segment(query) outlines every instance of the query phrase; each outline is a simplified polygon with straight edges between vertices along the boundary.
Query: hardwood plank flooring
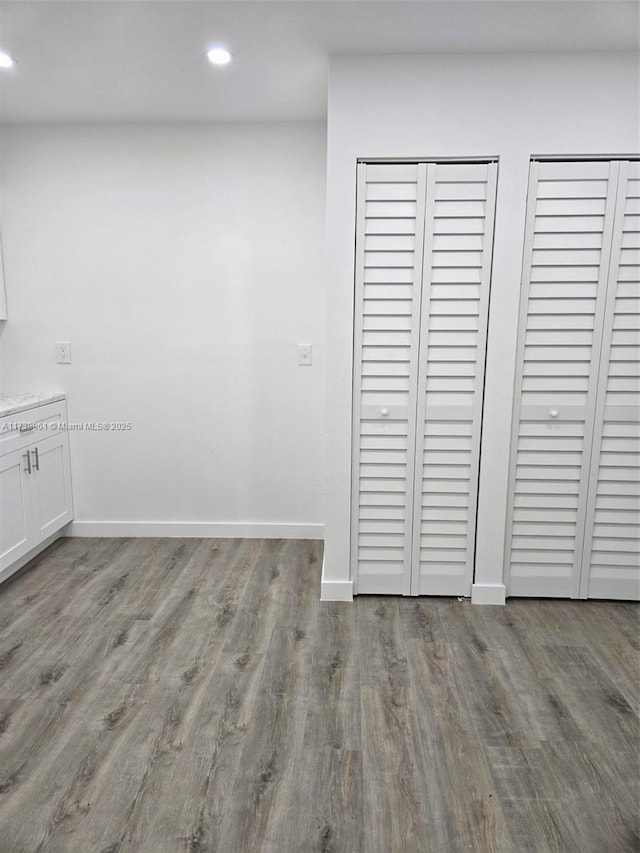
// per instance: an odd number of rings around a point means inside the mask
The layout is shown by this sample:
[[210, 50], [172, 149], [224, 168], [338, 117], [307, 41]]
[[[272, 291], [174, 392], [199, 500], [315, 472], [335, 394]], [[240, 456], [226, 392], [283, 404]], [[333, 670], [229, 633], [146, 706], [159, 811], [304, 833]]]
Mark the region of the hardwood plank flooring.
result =
[[62, 539], [0, 589], [0, 853], [530, 853], [631, 853], [640, 850], [639, 810], [640, 686], [639, 606], [621, 603], [511, 600], [506, 607], [476, 607], [464, 600], [360, 596], [353, 604], [319, 602], [322, 543], [276, 540]]

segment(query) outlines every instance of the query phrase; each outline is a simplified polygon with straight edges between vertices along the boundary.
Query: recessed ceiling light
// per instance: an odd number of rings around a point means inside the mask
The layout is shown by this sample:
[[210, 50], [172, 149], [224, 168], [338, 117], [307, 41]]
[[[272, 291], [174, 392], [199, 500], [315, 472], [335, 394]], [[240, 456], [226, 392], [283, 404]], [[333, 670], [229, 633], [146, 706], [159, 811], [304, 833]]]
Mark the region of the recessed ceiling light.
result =
[[11, 56], [4, 52], [0, 51], [0, 68], [7, 69], [13, 67], [15, 63]]
[[230, 63], [232, 56], [229, 50], [225, 46], [218, 45], [208, 50], [207, 57], [212, 64], [217, 65], [226, 65]]

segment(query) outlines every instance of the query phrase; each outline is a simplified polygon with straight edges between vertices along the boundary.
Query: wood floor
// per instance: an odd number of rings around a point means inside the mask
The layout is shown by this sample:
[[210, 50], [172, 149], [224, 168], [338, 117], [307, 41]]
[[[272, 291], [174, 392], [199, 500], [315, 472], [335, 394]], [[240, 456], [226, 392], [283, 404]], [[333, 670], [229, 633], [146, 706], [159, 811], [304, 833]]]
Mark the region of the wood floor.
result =
[[319, 602], [321, 542], [172, 539], [68, 540], [59, 540], [25, 572], [0, 588], [0, 852], [147, 853], [461, 853], [468, 851], [612, 853], [638, 850], [638, 608], [631, 604], [512, 600], [506, 607], [477, 607], [457, 600], [360, 597], [352, 604]]

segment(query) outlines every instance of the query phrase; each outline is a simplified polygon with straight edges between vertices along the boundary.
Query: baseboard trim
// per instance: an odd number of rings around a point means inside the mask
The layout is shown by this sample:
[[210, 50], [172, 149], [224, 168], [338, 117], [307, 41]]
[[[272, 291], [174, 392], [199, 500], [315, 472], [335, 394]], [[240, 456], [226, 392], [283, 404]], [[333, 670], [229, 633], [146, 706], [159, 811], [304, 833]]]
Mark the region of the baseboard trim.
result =
[[241, 538], [324, 539], [324, 524], [213, 522], [137, 522], [91, 521], [73, 521], [66, 535], [76, 537], [100, 537], [104, 538], [127, 537], [190, 538]]
[[325, 579], [325, 561], [323, 556], [321, 583], [321, 601], [338, 601], [353, 602], [353, 582], [349, 581], [329, 580]]
[[504, 605], [506, 602], [506, 586], [503, 584], [472, 584], [471, 600], [472, 604], [485, 605]]
[[66, 528], [62, 528], [50, 536], [13, 563], [0, 571], [0, 583], [5, 581], [37, 556], [59, 538], [66, 535]]

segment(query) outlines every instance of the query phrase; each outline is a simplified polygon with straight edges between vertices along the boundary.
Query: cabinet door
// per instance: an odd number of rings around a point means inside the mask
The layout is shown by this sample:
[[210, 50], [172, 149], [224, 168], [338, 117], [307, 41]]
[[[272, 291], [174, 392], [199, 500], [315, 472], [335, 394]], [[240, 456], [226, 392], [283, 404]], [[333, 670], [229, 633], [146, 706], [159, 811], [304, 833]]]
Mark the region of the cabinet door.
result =
[[604, 336], [595, 415], [595, 427], [585, 529], [581, 597], [639, 600], [640, 596], [640, 350], [638, 346], [640, 339], [640, 163], [621, 162], [620, 167], [613, 242], [604, 326]]
[[30, 502], [29, 475], [25, 469], [27, 467], [26, 450], [17, 450], [0, 457], [0, 572], [26, 553], [31, 548]]
[[414, 507], [412, 594], [470, 595], [473, 576], [482, 409], [497, 170], [497, 164], [450, 164], [429, 164], [427, 177], [425, 231], [419, 360]]
[[30, 447], [32, 471], [31, 494], [34, 532], [35, 540], [40, 541], [52, 534], [72, 519], [72, 506], [70, 468], [68, 456], [68, 438], [66, 434], [60, 434]]
[[352, 489], [352, 570], [356, 592], [409, 594], [411, 582], [411, 548], [419, 322], [426, 177], [426, 165], [358, 165], [358, 204], [356, 246], [356, 275]]

